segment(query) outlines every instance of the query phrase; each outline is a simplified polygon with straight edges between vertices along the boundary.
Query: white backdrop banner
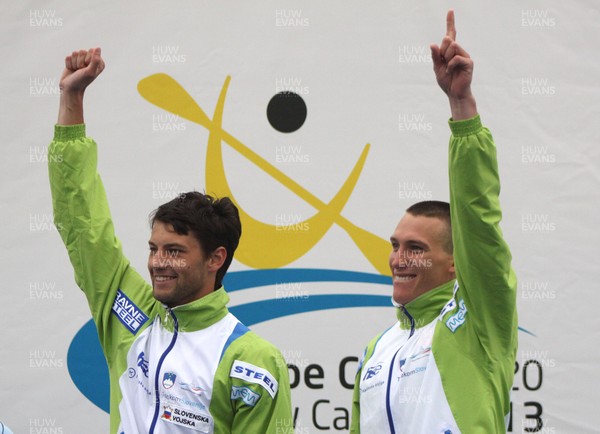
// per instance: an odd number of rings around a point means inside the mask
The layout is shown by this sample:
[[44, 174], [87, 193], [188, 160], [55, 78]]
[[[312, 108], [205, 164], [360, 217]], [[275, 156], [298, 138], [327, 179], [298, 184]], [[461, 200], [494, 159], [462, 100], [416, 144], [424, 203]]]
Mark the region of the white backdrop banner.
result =
[[[497, 146], [502, 185], [503, 231], [511, 247], [518, 277], [519, 341], [509, 432], [578, 433], [600, 432], [598, 404], [600, 321], [598, 314], [600, 182], [600, 106], [599, 7], [592, 1], [527, 0], [523, 2], [403, 2], [313, 1], [211, 2], [206, 0], [73, 2], [40, 1], [4, 2], [0, 9], [3, 70], [1, 84], [1, 246], [2, 300], [0, 362], [0, 421], [15, 433], [108, 433], [108, 386], [106, 368], [84, 296], [76, 286], [68, 258], [53, 221], [47, 169], [47, 153], [58, 108], [58, 84], [65, 56], [74, 50], [100, 46], [108, 67], [86, 94], [86, 131], [99, 143], [99, 169], [106, 187], [118, 236], [131, 263], [145, 275], [150, 211], [182, 192], [193, 190], [232, 195], [245, 216], [242, 244], [225, 281], [234, 315], [281, 349], [289, 364], [296, 433], [348, 432], [354, 377], [365, 343], [395, 322], [387, 260], [390, 236], [405, 209], [414, 202], [430, 199], [448, 200], [447, 154], [449, 106], [433, 75], [429, 44], [442, 41], [447, 8], [456, 10], [458, 40], [475, 59], [474, 90], [482, 120], [492, 130]], [[222, 163], [206, 153], [211, 148], [222, 152]]]

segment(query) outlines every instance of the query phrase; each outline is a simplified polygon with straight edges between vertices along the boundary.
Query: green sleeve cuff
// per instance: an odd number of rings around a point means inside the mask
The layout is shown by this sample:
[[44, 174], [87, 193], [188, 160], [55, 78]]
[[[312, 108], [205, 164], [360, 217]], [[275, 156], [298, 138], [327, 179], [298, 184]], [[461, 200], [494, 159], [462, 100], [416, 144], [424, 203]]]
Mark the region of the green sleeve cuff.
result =
[[79, 124], [75, 125], [55, 125], [54, 134], [54, 141], [66, 141], [81, 138], [86, 138], [86, 133], [85, 124]]
[[479, 114], [478, 114], [472, 118], [463, 120], [455, 121], [451, 119], [448, 122], [453, 136], [458, 137], [462, 137], [471, 135], [476, 134], [483, 128]]

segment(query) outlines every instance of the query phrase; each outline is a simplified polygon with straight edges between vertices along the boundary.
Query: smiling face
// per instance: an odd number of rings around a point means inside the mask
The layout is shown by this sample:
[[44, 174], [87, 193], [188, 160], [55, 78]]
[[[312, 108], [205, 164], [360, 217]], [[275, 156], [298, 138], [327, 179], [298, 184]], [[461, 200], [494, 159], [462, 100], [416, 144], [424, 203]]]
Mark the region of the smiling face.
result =
[[389, 263], [393, 278], [393, 299], [398, 303], [404, 305], [415, 299], [426, 292], [439, 286], [455, 278], [454, 262], [452, 253], [447, 251], [449, 229], [444, 221], [436, 217], [414, 216], [408, 212], [400, 221], [391, 237], [392, 250], [390, 254]]
[[149, 241], [150, 252], [148, 262], [148, 266], [153, 288], [153, 295], [157, 300], [170, 307], [182, 305], [198, 299], [212, 292], [214, 288], [216, 272], [224, 262], [225, 249], [221, 247], [217, 249], [207, 258], [203, 252], [200, 243], [192, 233], [185, 235], [176, 233], [172, 225], [159, 221], [155, 221], [152, 227], [151, 237]]

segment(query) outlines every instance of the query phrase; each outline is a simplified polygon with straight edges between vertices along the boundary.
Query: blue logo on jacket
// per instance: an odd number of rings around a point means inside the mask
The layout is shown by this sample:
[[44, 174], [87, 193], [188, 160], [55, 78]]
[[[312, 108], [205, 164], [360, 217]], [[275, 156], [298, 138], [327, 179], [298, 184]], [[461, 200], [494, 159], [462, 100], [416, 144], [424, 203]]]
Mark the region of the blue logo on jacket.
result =
[[137, 366], [141, 369], [144, 374], [145, 377], [148, 378], [148, 366], [149, 362], [144, 357], [144, 352], [140, 352], [140, 353], [137, 358]]
[[164, 373], [162, 384], [165, 389], [170, 389], [175, 384], [176, 374], [171, 372]]
[[119, 289], [117, 292], [112, 309], [112, 313], [116, 315], [119, 320], [134, 336], [140, 328], [149, 320], [148, 316], [140, 309]]
[[371, 378], [377, 375], [381, 369], [383, 365], [379, 364], [375, 366], [373, 366], [368, 368], [366, 373], [363, 378], [363, 380], [366, 380]]

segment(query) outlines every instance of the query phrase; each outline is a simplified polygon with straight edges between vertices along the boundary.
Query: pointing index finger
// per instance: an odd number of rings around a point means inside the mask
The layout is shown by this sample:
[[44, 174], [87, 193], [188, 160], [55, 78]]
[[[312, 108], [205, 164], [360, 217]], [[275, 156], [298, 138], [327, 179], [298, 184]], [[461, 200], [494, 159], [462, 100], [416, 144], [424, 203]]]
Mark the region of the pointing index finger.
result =
[[447, 14], [446, 22], [447, 26], [447, 31], [446, 36], [450, 37], [453, 41], [456, 40], [456, 33], [454, 16], [454, 12], [453, 10], [449, 10]]

